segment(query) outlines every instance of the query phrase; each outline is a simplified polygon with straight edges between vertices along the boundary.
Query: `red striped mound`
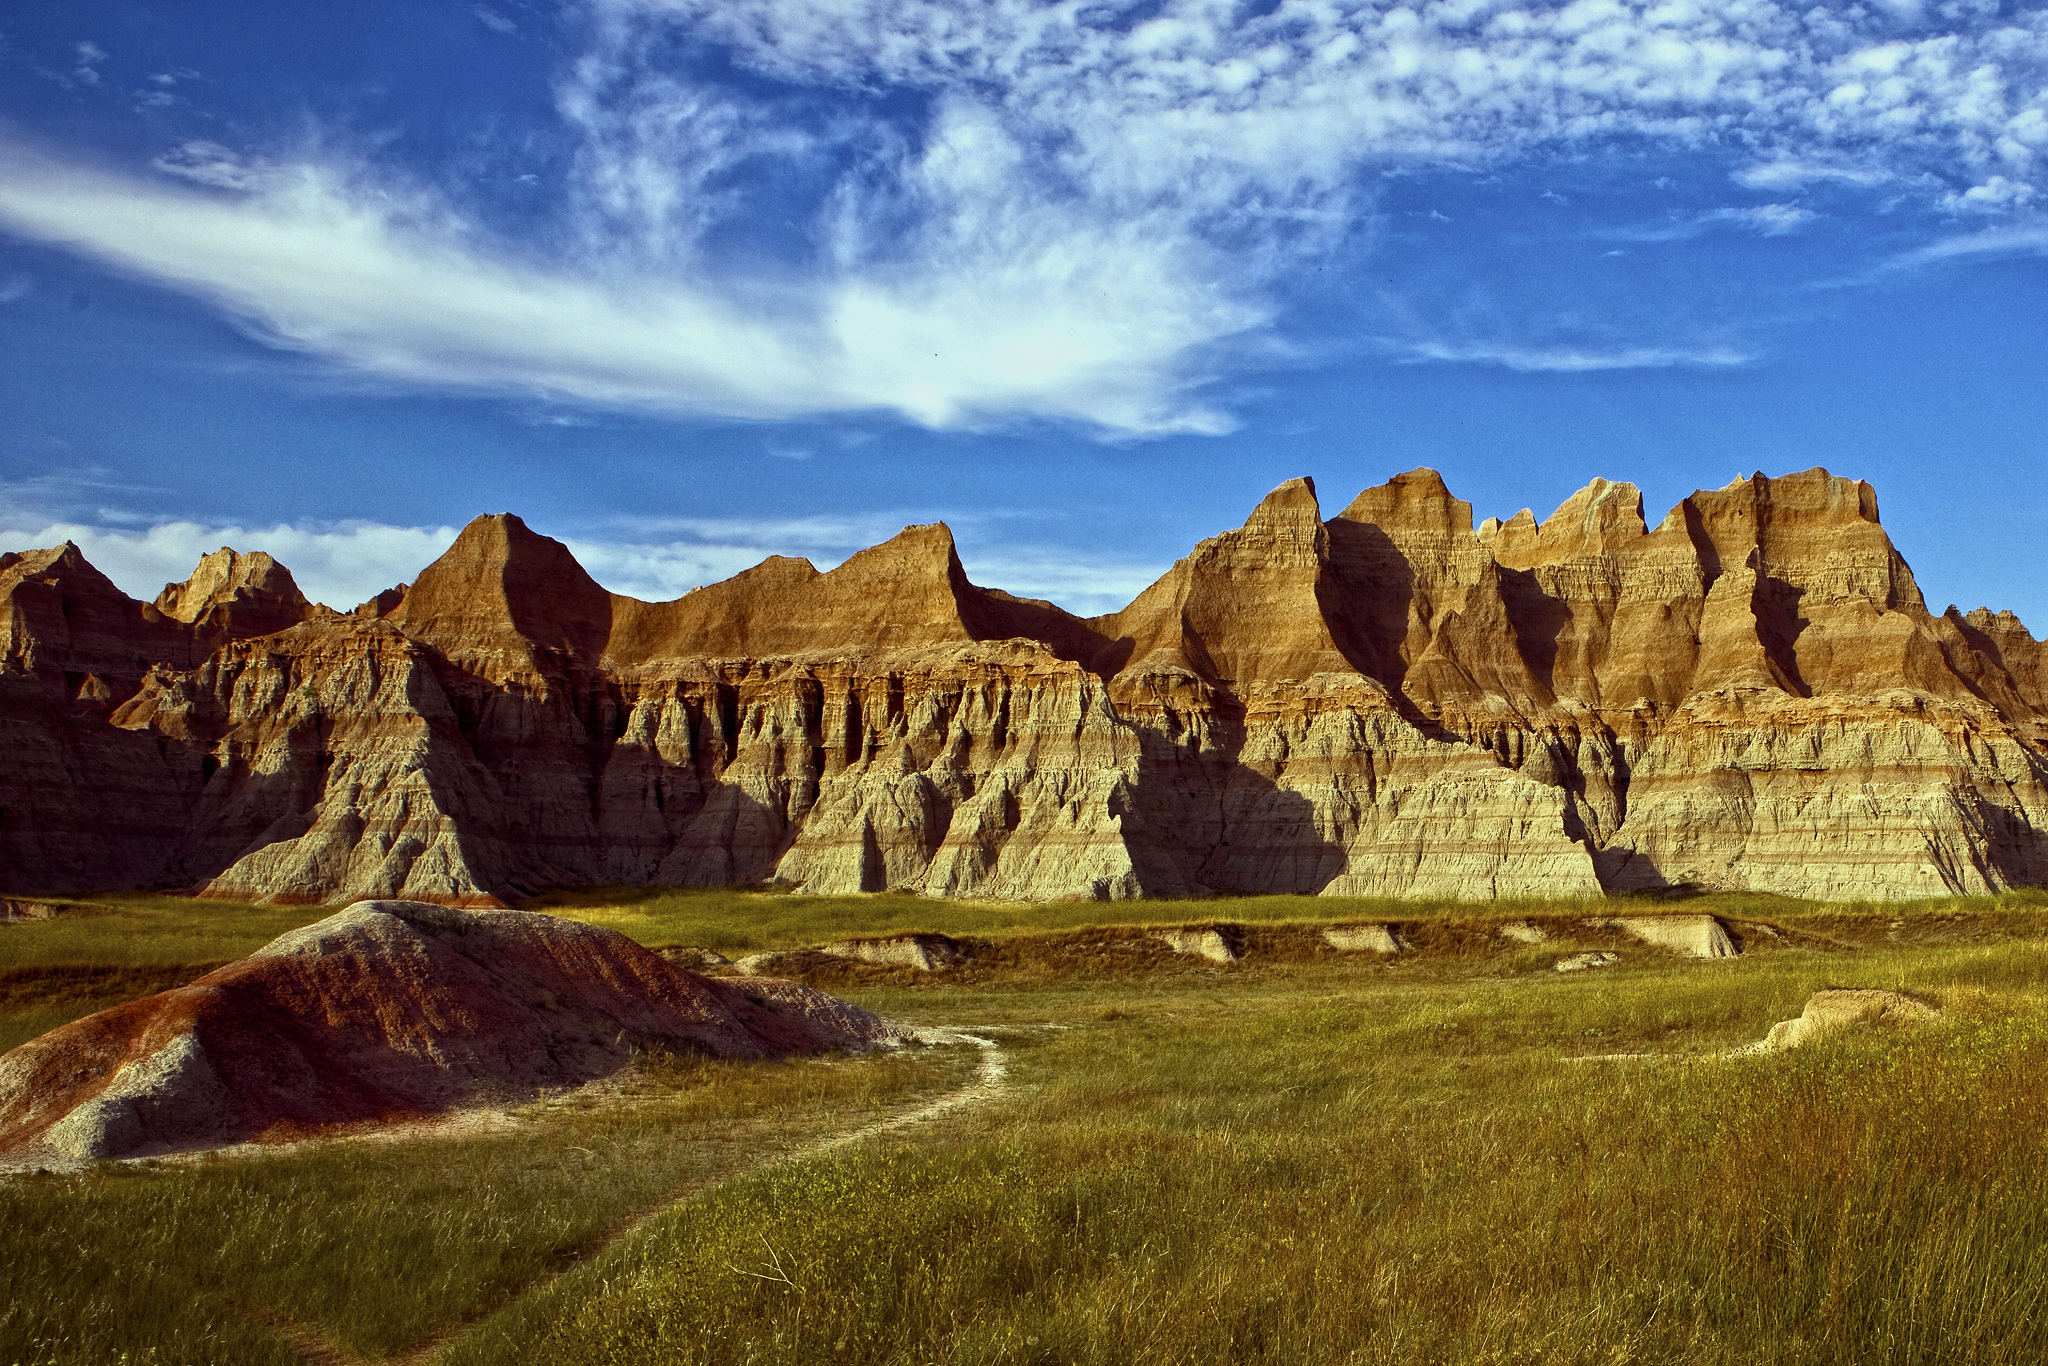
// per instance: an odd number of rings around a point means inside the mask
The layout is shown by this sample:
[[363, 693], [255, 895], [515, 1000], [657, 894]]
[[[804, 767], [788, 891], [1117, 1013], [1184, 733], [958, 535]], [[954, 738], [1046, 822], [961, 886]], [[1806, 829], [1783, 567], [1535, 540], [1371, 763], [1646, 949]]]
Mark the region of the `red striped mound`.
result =
[[217, 1146], [265, 1135], [436, 1113], [481, 1098], [501, 1099], [602, 1078], [623, 1068], [637, 1050], [659, 1047], [724, 1058], [806, 1055], [892, 1044], [910, 1037], [908, 1029], [810, 988], [780, 981], [707, 979], [683, 970], [616, 932], [543, 915], [510, 911], [474, 912], [408, 901], [363, 901], [183, 987], [130, 1002], [58, 1028], [0, 1057], [0, 1160], [10, 1166], [53, 1165]]

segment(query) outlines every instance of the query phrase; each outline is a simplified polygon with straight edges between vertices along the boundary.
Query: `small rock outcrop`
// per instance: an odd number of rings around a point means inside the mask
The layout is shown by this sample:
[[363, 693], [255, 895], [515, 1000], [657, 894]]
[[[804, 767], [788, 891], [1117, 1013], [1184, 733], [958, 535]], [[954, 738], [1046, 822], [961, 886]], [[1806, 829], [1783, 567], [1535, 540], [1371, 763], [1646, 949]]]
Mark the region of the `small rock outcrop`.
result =
[[1902, 993], [1878, 989], [1828, 989], [1812, 994], [1799, 1017], [1774, 1024], [1763, 1041], [1748, 1051], [1773, 1052], [1798, 1047], [1826, 1036], [1858, 1025], [1901, 1025], [1918, 1023], [1937, 1018], [1940, 1013], [1935, 1007]]
[[501, 1100], [608, 1076], [650, 1048], [733, 1058], [814, 1054], [902, 1041], [909, 1031], [857, 1007], [791, 982], [699, 978], [613, 931], [527, 912], [472, 912], [411, 901], [367, 901], [278, 939], [252, 955], [177, 989], [128, 1003], [60, 1027], [0, 1057], [0, 1163], [53, 1165], [215, 1146], [273, 1134], [431, 1114], [480, 1099]]
[[1156, 932], [1154, 937], [1178, 954], [1195, 956], [1221, 964], [1236, 963], [1240, 956], [1231, 938], [1216, 928], [1174, 928]]
[[28, 920], [43, 920], [54, 919], [66, 909], [62, 904], [49, 901], [13, 898], [0, 898], [0, 922]]
[[1560, 959], [1552, 966], [1558, 973], [1571, 973], [1612, 966], [1621, 960], [1620, 954], [1609, 951], [1586, 951]]
[[943, 936], [926, 934], [840, 941], [824, 945], [819, 951], [829, 955], [881, 966], [905, 966], [928, 972], [949, 966], [958, 961], [960, 954], [952, 941]]
[[1700, 914], [1674, 914], [1669, 915], [1618, 917], [1592, 922], [1596, 927], [1618, 929], [1641, 942], [1695, 958], [1714, 959], [1738, 956], [1739, 949], [1723, 924], [1715, 916]]
[[1393, 927], [1385, 924], [1331, 927], [1324, 930], [1322, 936], [1329, 946], [1341, 952], [1367, 952], [1392, 955], [1404, 952], [1404, 946]]

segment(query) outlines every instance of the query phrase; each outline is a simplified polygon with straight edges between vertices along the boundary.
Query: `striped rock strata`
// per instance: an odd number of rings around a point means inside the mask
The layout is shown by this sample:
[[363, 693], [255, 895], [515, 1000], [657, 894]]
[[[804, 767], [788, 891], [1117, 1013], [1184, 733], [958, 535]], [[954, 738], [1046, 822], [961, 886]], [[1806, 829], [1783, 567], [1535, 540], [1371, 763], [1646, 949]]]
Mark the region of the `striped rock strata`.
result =
[[1549, 517], [1481, 523], [1425, 469], [1368, 490], [1327, 520], [1307, 479], [1282, 484], [1239, 529], [1208, 539], [1121, 612], [1091, 620], [968, 582], [944, 526], [915, 527], [827, 572], [781, 557], [665, 604], [608, 594], [560, 546], [508, 516], [480, 518], [417, 580], [344, 615], [308, 605], [266, 556], [213, 557], [151, 607], [126, 599], [69, 547], [0, 559], [0, 756], [16, 777], [0, 802], [0, 890], [44, 893], [154, 885], [284, 901], [389, 895], [488, 906], [558, 885], [778, 883], [818, 893], [885, 890], [1006, 898], [1180, 896], [1219, 890], [1477, 898], [1700, 886], [1838, 898], [1980, 892], [2048, 878], [2048, 670], [2041, 647], [2011, 614], [1932, 612], [1880, 526], [1870, 486], [1815, 471], [1693, 494], [1651, 528], [1634, 487], [1597, 480]]
[[753, 979], [740, 983], [697, 977], [613, 931], [521, 911], [475, 912], [410, 902], [372, 900], [285, 935], [251, 956], [174, 990], [145, 997], [60, 1027], [0, 1057], [0, 1165], [60, 1164], [219, 1145], [261, 1136], [440, 1112], [480, 1097], [502, 1099], [611, 1075], [648, 1047], [733, 1059], [817, 1053], [902, 1042], [909, 1030], [794, 982]]

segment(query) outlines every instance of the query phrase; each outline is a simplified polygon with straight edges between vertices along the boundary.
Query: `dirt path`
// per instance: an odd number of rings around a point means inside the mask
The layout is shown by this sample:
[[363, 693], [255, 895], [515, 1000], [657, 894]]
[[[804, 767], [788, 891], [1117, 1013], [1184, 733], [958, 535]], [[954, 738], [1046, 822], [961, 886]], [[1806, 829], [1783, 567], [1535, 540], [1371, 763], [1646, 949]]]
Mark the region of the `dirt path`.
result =
[[966, 1043], [982, 1049], [982, 1056], [972, 1079], [953, 1091], [894, 1115], [889, 1115], [849, 1131], [811, 1142], [762, 1163], [754, 1171], [798, 1161], [804, 1161], [886, 1133], [924, 1123], [960, 1109], [997, 1098], [1007, 1090], [1007, 1063], [1000, 1047], [991, 1039], [961, 1031], [941, 1029], [920, 1029], [917, 1041], [927, 1045]]
[[[812, 1160], [891, 1133], [921, 1125], [1002, 1096], [1009, 1089], [1005, 1051], [992, 1039], [963, 1030], [920, 1028], [914, 1038], [923, 1045], [972, 1045], [982, 1052], [975, 1071], [965, 1082], [940, 1096], [774, 1154], [714, 1180], [694, 1186], [631, 1217], [612, 1231], [583, 1261], [599, 1257], [668, 1211], [717, 1187], [774, 1168]], [[551, 1286], [566, 1271], [554, 1273], [525, 1287], [512, 1299], [497, 1304], [406, 1352], [385, 1359], [389, 1366], [427, 1366], [450, 1342], [483, 1321]], [[289, 1341], [301, 1366], [368, 1366], [368, 1361], [310, 1328], [264, 1320]]]

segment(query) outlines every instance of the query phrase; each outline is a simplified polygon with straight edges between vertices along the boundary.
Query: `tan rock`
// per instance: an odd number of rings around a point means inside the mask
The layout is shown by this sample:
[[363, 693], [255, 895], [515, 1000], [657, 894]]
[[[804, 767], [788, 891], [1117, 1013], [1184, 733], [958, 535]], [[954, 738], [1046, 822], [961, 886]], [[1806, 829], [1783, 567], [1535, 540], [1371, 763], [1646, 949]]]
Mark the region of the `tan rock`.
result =
[[947, 967], [958, 961], [959, 953], [953, 942], [939, 935], [915, 935], [895, 937], [843, 940], [821, 946], [822, 953], [876, 965], [909, 967], [928, 972]]
[[1828, 989], [1812, 994], [1798, 1018], [1773, 1024], [1765, 1040], [1752, 1051], [1779, 1051], [1801, 1046], [1833, 1033], [1859, 1025], [1906, 1025], [1938, 1018], [1940, 1012], [1934, 1007], [1897, 992], [1874, 989]]
[[1404, 951], [1404, 946], [1392, 926], [1381, 924], [1325, 928], [1322, 936], [1326, 943], [1341, 952], [1368, 952], [1384, 954], [1397, 954]]
[[13, 898], [0, 899], [0, 922], [32, 920], [36, 921], [53, 919], [63, 913], [65, 907], [58, 903], [49, 901]]
[[1111, 642], [1108, 660], [1118, 670], [1177, 668], [1225, 685], [1287, 679], [1298, 680], [1350, 668], [1331, 635], [1322, 604], [1324, 569], [1329, 557], [1329, 536], [1320, 517], [1313, 482], [1303, 477], [1281, 485], [1264, 499], [1241, 529], [1206, 540], [1120, 613], [1090, 623]]
[[266, 553], [243, 554], [226, 547], [204, 557], [186, 582], [167, 585], [153, 605], [164, 617], [192, 626], [198, 647], [206, 652], [229, 640], [266, 635], [287, 629], [318, 611], [303, 596], [288, 571]]
[[1239, 528], [1205, 541], [1123, 611], [1090, 621], [968, 582], [944, 525], [917, 526], [827, 572], [784, 558], [662, 604], [606, 593], [563, 547], [509, 516], [479, 518], [416, 581], [342, 617], [306, 605], [284, 570], [260, 554], [219, 551], [151, 606], [128, 599], [69, 547], [0, 557], [1, 885], [39, 894], [156, 885], [286, 901], [379, 895], [496, 905], [557, 885], [778, 883], [809, 892], [901, 891], [1014, 899], [1204, 895], [1211, 890], [1426, 898], [1575, 897], [1691, 886], [1841, 899], [1986, 892], [2048, 881], [2048, 654], [2009, 613], [1931, 614], [1881, 526], [1870, 487], [1817, 470], [1692, 494], [1652, 528], [1634, 487], [1597, 479], [1547, 517], [1483, 523], [1427, 469], [1367, 490], [1327, 521], [1306, 478], [1281, 484]]
[[1595, 923], [1601, 927], [1621, 930], [1644, 943], [1696, 958], [1714, 959], [1737, 956], [1739, 950], [1723, 924], [1711, 915], [1685, 914], [1609, 918]]
[[1212, 928], [1175, 928], [1156, 932], [1154, 937], [1178, 954], [1197, 956], [1222, 965], [1239, 961], [1239, 955], [1232, 943], [1222, 932]]

